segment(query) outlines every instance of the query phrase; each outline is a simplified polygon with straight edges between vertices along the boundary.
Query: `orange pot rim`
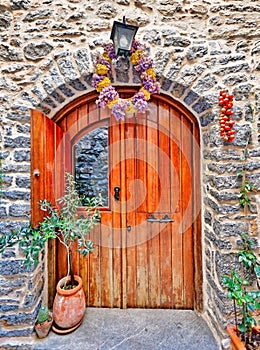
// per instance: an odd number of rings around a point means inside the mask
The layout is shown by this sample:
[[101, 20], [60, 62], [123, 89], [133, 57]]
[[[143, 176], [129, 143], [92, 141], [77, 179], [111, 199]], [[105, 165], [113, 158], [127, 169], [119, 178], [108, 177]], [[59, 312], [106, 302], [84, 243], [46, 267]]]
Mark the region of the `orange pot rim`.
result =
[[[246, 348], [244, 344], [237, 334], [236, 332], [237, 328], [236, 325], [228, 325], [227, 327], [227, 331], [233, 343], [236, 347], [236, 349], [242, 350], [246, 350]], [[254, 326], [252, 329], [257, 331], [258, 333], [260, 330], [260, 326]]]
[[56, 289], [58, 294], [65, 296], [69, 296], [74, 294], [78, 292], [82, 287], [82, 280], [80, 276], [74, 275], [74, 279], [78, 282], [78, 284], [75, 288], [68, 290], [66, 290], [62, 289], [65, 283], [71, 279], [70, 276], [63, 277], [57, 284], [57, 285]]

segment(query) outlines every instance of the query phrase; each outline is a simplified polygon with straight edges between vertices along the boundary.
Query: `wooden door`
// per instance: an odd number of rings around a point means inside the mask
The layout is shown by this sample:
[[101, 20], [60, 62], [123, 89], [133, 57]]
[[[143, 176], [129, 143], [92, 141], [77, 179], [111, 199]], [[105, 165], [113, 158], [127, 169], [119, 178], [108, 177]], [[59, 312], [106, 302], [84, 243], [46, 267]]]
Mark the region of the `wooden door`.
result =
[[[46, 199], [55, 204], [56, 200], [62, 193], [62, 181], [55, 181], [55, 179], [63, 177], [64, 171], [63, 156], [64, 144], [63, 132], [61, 128], [46, 116], [37, 110], [32, 110], [31, 113], [31, 220], [33, 225], [37, 226], [44, 216], [44, 212], [39, 209], [39, 200]], [[57, 275], [56, 262], [56, 241], [49, 241], [48, 248], [48, 278], [49, 286], [48, 290], [49, 298], [49, 306], [52, 307], [52, 303], [55, 295], [55, 287], [57, 282], [56, 273]]]
[[[103, 307], [178, 308], [184, 309], [202, 308], [202, 287], [200, 209], [199, 164], [199, 133], [195, 118], [178, 104], [169, 102], [167, 98], [162, 96], [154, 98], [150, 105], [150, 111], [145, 114], [139, 114], [117, 123], [108, 110], [98, 110], [94, 101], [98, 97], [94, 94], [80, 98], [56, 115], [54, 119], [64, 133], [65, 158], [62, 162], [67, 170], [75, 172], [75, 146], [82, 138], [101, 127], [106, 127], [108, 131], [108, 159], [107, 202], [101, 210], [101, 222], [91, 234], [90, 238], [94, 241], [96, 247], [94, 252], [85, 259], [74, 254], [73, 261], [77, 273], [82, 277], [88, 306]], [[58, 244], [56, 255], [57, 279], [63, 277], [65, 269], [64, 253]], [[115, 199], [115, 187], [120, 188], [119, 199]]]

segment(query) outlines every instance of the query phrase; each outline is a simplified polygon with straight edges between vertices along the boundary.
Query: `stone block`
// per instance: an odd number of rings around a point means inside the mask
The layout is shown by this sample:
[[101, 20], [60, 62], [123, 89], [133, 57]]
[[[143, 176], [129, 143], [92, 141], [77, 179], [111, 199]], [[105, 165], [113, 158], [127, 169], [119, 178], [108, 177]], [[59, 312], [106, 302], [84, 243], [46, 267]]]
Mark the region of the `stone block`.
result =
[[168, 1], [160, 0], [159, 5], [157, 8], [159, 12], [165, 16], [172, 18], [176, 12], [180, 12], [182, 9], [182, 3], [183, 1], [179, 0], [181, 1], [172, 0]]
[[195, 58], [206, 56], [208, 52], [208, 46], [204, 45], [196, 45], [189, 47], [189, 50], [187, 52], [187, 59], [190, 60], [197, 59]]
[[0, 57], [8, 61], [22, 61], [22, 54], [20, 50], [12, 48], [10, 45], [5, 44], [1, 44], [0, 47]]
[[242, 83], [247, 81], [248, 80], [248, 76], [247, 78], [246, 74], [241, 74], [237, 73], [239, 74], [232, 74], [224, 78], [223, 81], [224, 84], [227, 85], [233, 86], [238, 84], [242, 82]]
[[13, 190], [15, 191], [3, 191], [3, 198], [13, 200], [24, 200], [29, 201], [30, 199], [30, 193], [28, 192]]
[[151, 43], [149, 44], [161, 45], [161, 35], [159, 31], [157, 30], [148, 30], [150, 31], [146, 31], [143, 37], [143, 40], [146, 42]]
[[50, 44], [44, 41], [43, 41], [39, 43], [31, 43], [25, 46], [24, 49], [24, 54], [26, 58], [33, 61], [45, 58], [47, 55], [51, 53], [54, 47]]
[[63, 84], [58, 87], [61, 92], [67, 97], [72, 97], [76, 94], [65, 84]]
[[251, 52], [251, 56], [258, 55], [260, 54], [260, 47], [259, 42], [254, 45], [256, 46], [252, 48]]
[[[19, 228], [21, 223], [15, 221], [11, 221], [7, 220], [3, 222], [0, 221], [0, 230], [1, 234], [5, 234], [10, 232], [10, 231], [18, 229], [18, 226]], [[1, 286], [1, 282], [0, 284]]]
[[232, 120], [238, 121], [242, 119], [243, 117], [243, 113], [242, 108], [236, 105], [233, 108], [234, 113], [232, 117], [234, 119]]
[[233, 55], [225, 56], [219, 59], [219, 63], [222, 65], [226, 65], [231, 62], [242, 61], [244, 61], [246, 57], [246, 55], [245, 54], [241, 54], [239, 55]]
[[202, 127], [206, 127], [207, 126], [214, 121], [215, 117], [214, 113], [210, 113], [201, 117], [200, 118], [200, 124]]
[[24, 261], [22, 260], [2, 260], [4, 261], [0, 261], [0, 265], [1, 275], [4, 276], [11, 276], [19, 274], [29, 274], [27, 273], [33, 271], [33, 267], [28, 268], [25, 264], [24, 266]]
[[[0, 329], [0, 337], [8, 337], [12, 338], [17, 337], [27, 337], [31, 335], [32, 335], [34, 327], [35, 326], [30, 326], [32, 327], [24, 327], [21, 329]], [[7, 349], [10, 350], [10, 349], [11, 348]], [[20, 346], [19, 349], [20, 350]]]
[[78, 68], [81, 73], [85, 72], [89, 72], [90, 66], [90, 62], [89, 51], [86, 47], [85, 49], [78, 50], [74, 55], [75, 60], [77, 64]]
[[233, 144], [236, 146], [245, 146], [245, 145], [251, 138], [251, 134], [252, 132], [250, 124], [238, 125], [235, 124], [234, 129], [236, 131], [236, 135], [234, 141], [233, 139]]
[[8, 156], [9, 158], [10, 152], [8, 151], [0, 151], [0, 159], [3, 160], [7, 158]]
[[19, 133], [28, 134], [26, 135], [30, 134], [30, 125], [28, 124], [19, 124], [21, 123], [17, 124], [16, 129], [17, 127], [17, 132]]
[[48, 98], [45, 98], [42, 102], [48, 105], [52, 108], [56, 108], [57, 106], [57, 105], [51, 98], [47, 97]]
[[17, 148], [29, 148], [30, 146], [30, 139], [29, 137], [19, 136], [15, 138], [5, 137], [4, 140], [4, 147]]
[[72, 87], [76, 90], [79, 91], [86, 91], [87, 89], [87, 87], [82, 83], [80, 79], [76, 78], [76, 79], [70, 81], [69, 84]]
[[216, 199], [219, 201], [217, 202], [224, 202], [236, 200], [238, 201], [239, 197], [239, 195], [240, 194], [231, 192], [223, 191], [219, 192], [212, 189], [210, 191], [210, 195]]
[[258, 191], [260, 190], [260, 175], [259, 173], [255, 173], [253, 174], [248, 174], [248, 176], [247, 177], [250, 182], [255, 186], [257, 192]]
[[23, 218], [28, 218], [30, 214], [30, 205], [24, 204], [12, 204], [9, 208], [9, 215], [14, 218], [25, 217]]
[[16, 256], [15, 252], [10, 249], [15, 249], [13, 248], [9, 248], [4, 252], [2, 254], [2, 258], [5, 259], [15, 258]]
[[232, 245], [229, 241], [225, 241], [220, 239], [216, 237], [212, 231], [205, 230], [205, 236], [207, 237], [210, 242], [212, 242], [215, 247], [220, 250], [228, 250], [232, 249]]
[[19, 309], [19, 305], [13, 305], [8, 302], [10, 301], [5, 301], [5, 303], [4, 304], [0, 304], [0, 313], [5, 312], [17, 311]]
[[[216, 281], [214, 277], [207, 271], [206, 273], [208, 282], [211, 287], [211, 291], [217, 293], [218, 296], [223, 299], [224, 298], [226, 297], [225, 293], [223, 293], [222, 289], [220, 289], [217, 283], [219, 281]], [[220, 274], [220, 281], [222, 277], [221, 276]], [[217, 261], [213, 262], [216, 263], [216, 262]], [[228, 254], [230, 254], [229, 252]], [[216, 260], [216, 257], [215, 258]]]
[[202, 94], [205, 92], [209, 91], [212, 88], [217, 84], [217, 80], [216, 80], [215, 76], [214, 76], [210, 73], [209, 73], [202, 77], [201, 77], [195, 85], [193, 89], [198, 93], [201, 95]]
[[186, 93], [187, 88], [182, 85], [175, 82], [174, 82], [172, 86], [171, 87], [171, 92], [175, 97], [179, 98], [184, 95], [185, 91]]
[[251, 91], [253, 87], [253, 85], [248, 83], [244, 84], [241, 84], [238, 86], [234, 88], [233, 92], [235, 99], [235, 100], [239, 101], [243, 100], [247, 100], [249, 98]]
[[199, 95], [194, 91], [192, 90], [191, 89], [185, 98], [184, 101], [188, 106], [192, 104], [194, 102], [199, 98]]
[[76, 80], [78, 77], [78, 75], [75, 68], [74, 67], [73, 61], [68, 57], [64, 58], [62, 58], [57, 61], [59, 65], [59, 67], [64, 79], [66, 82], [70, 82]]
[[242, 63], [240, 64], [239, 64], [222, 68], [217, 69], [214, 73], [218, 75], [226, 76], [226, 75], [239, 72], [246, 72], [250, 70], [249, 65], [248, 63]]
[[188, 38], [172, 36], [173, 35], [166, 37], [164, 42], [164, 46], [166, 47], [170, 46], [177, 47], [186, 47], [190, 45], [191, 43], [191, 42]]
[[4, 164], [6, 163], [2, 164], [2, 169], [4, 173], [12, 172], [17, 173], [26, 173], [30, 172], [30, 165], [28, 164], [10, 164], [12, 163]]
[[29, 189], [30, 187], [30, 177], [18, 176], [17, 176], [15, 181], [16, 185], [20, 188], [25, 188]]
[[0, 218], [2, 218], [2, 219], [7, 217], [7, 208], [3, 206], [0, 206]]
[[230, 276], [231, 269], [232, 269], [237, 272], [238, 272], [240, 268], [240, 263], [239, 265], [236, 256], [230, 252], [222, 252], [216, 251], [215, 261], [216, 271], [218, 279], [222, 286], [224, 286], [222, 280], [222, 276], [226, 275]]
[[49, 9], [41, 9], [41, 10], [30, 12], [27, 13], [27, 14], [23, 20], [25, 22], [32, 22], [41, 19], [50, 18], [53, 12], [53, 10]]
[[209, 102], [207, 98], [201, 97], [203, 98], [201, 98], [196, 102], [197, 103], [193, 105], [192, 108], [196, 113], [200, 114], [210, 109], [211, 107], [212, 109], [212, 104]]
[[25, 91], [21, 93], [21, 96], [24, 100], [29, 102], [29, 104], [30, 102], [32, 106], [37, 108], [39, 104], [40, 103], [27, 92], [26, 93]]
[[2, 9], [0, 13], [0, 28], [1, 30], [5, 30], [9, 28], [11, 25], [13, 18], [12, 13], [8, 10], [6, 10]]
[[205, 223], [209, 224], [210, 226], [212, 223], [212, 216], [210, 212], [206, 209], [204, 213], [204, 219]]
[[[62, 76], [58, 70], [57, 67], [54, 67], [49, 70], [49, 73], [52, 80], [56, 86], [57, 87], [64, 84], [64, 80]], [[49, 94], [49, 89], [51, 86], [51, 92], [53, 91], [51, 82], [50, 85], [48, 82], [48, 90], [46, 90]], [[47, 79], [47, 78], [42, 80], [45, 82]]]
[[176, 82], [181, 84], [185, 86], [189, 86], [202, 74], [206, 67], [202, 65], [196, 65], [192, 66], [187, 66], [181, 70], [181, 71], [176, 80]]
[[252, 104], [250, 103], [245, 103], [244, 109], [245, 113], [245, 120], [249, 122], [253, 122], [254, 116], [254, 108]]
[[30, 7], [31, 1], [32, 0], [10, 0], [11, 4], [12, 11], [13, 10], [21, 10], [28, 9]]
[[115, 17], [117, 13], [117, 8], [109, 2], [106, 2], [100, 6], [97, 10], [97, 15], [102, 18], [106, 19], [110, 19]]
[[154, 67], [156, 72], [158, 76], [161, 76], [163, 73], [169, 61], [170, 57], [170, 53], [164, 50], [159, 50], [155, 52], [154, 61]]

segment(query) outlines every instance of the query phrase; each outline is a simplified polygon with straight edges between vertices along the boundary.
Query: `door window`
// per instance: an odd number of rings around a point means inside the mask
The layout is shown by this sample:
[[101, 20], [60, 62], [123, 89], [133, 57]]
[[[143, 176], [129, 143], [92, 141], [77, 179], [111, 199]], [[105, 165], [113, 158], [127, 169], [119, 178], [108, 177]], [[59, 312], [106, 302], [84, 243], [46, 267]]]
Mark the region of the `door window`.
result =
[[74, 171], [76, 183], [76, 187], [79, 194], [83, 199], [82, 205], [84, 206], [84, 197], [92, 197], [96, 196], [100, 193], [103, 199], [103, 206], [108, 206], [108, 126], [102, 126], [91, 131], [84, 135], [74, 146]]

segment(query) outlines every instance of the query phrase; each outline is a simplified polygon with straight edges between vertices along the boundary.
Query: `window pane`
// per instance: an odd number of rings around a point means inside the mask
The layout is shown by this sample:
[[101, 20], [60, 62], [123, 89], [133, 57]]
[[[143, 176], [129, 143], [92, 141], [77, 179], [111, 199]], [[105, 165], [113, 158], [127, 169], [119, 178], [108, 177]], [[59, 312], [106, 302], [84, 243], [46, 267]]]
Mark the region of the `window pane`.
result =
[[[104, 126], [93, 130], [82, 137], [74, 147], [75, 167], [75, 176], [78, 192], [80, 196], [93, 197], [101, 193], [103, 200], [103, 206], [108, 206], [108, 127]], [[84, 200], [82, 204], [84, 205]]]

